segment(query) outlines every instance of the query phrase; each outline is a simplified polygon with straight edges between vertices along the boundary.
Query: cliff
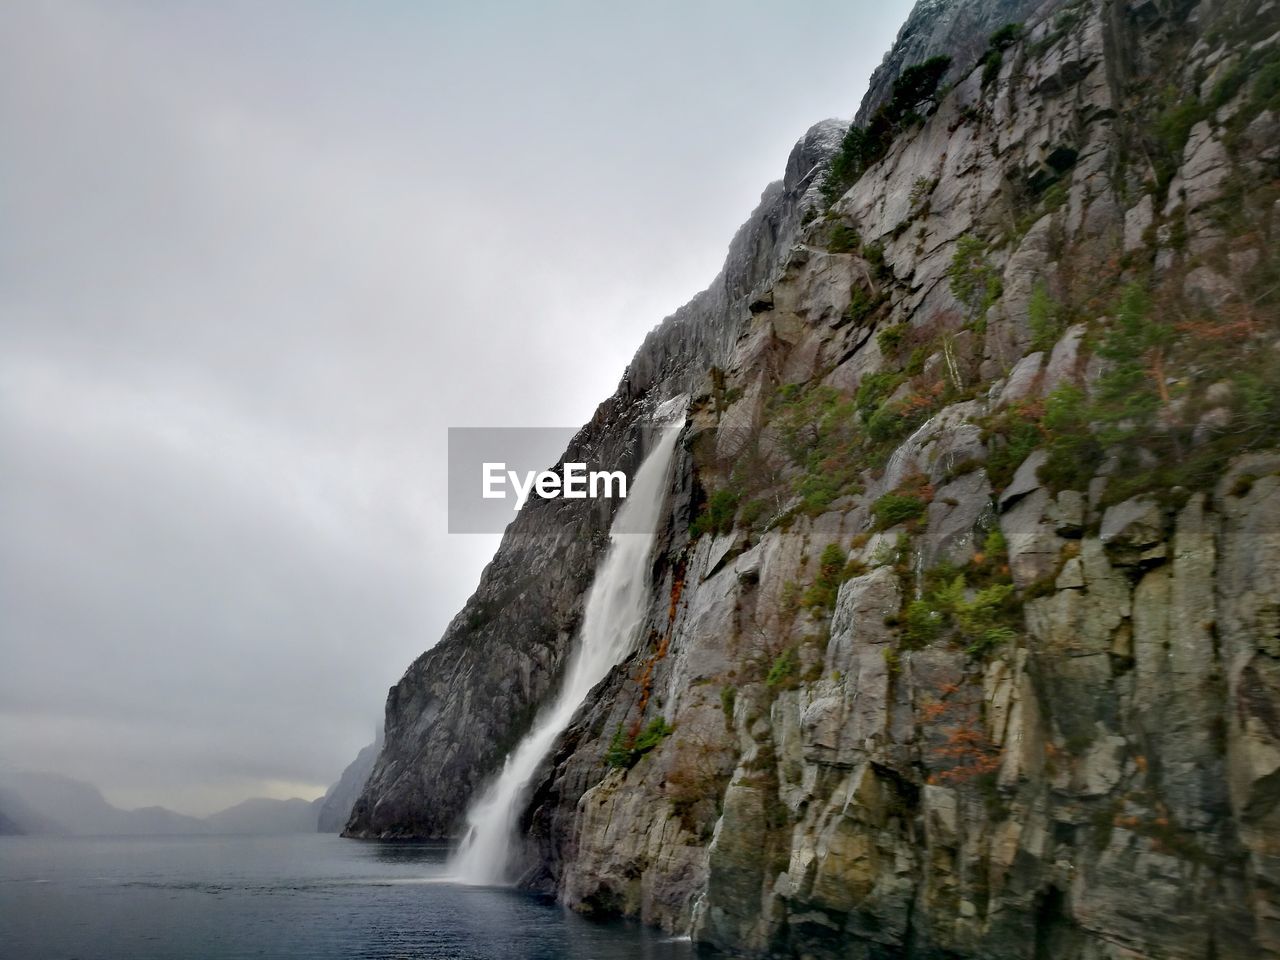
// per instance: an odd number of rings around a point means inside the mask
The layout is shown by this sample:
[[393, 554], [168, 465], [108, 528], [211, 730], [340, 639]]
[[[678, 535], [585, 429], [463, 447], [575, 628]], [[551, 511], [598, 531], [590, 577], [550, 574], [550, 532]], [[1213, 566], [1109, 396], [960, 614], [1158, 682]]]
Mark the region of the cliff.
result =
[[912, 10], [881, 65], [873, 73], [855, 119], [855, 123], [866, 124], [877, 109], [891, 97], [895, 80], [908, 68], [938, 56], [949, 56], [953, 62], [946, 79], [960, 79], [985, 52], [990, 35], [1009, 24], [1018, 24], [1029, 19], [1039, 20], [1060, 4], [1062, 0], [920, 0]]
[[[555, 688], [582, 615], [583, 598], [607, 540], [611, 501], [543, 500], [532, 499], [513, 522], [475, 592], [436, 645], [418, 658], [388, 695], [383, 748], [345, 829], [346, 836], [452, 838], [460, 826], [469, 798], [499, 766]], [[784, 178], [765, 189], [758, 207], [733, 238], [725, 264], [714, 283], [647, 335], [616, 390], [576, 436], [561, 461], [606, 462], [635, 468], [641, 460], [644, 416], [661, 403], [683, 392], [713, 364], [724, 362], [734, 344], [753, 292], [767, 286], [779, 270], [783, 252], [791, 248], [805, 212], [817, 208], [820, 168], [840, 142], [846, 124], [828, 120], [813, 126], [791, 151]]]
[[[767, 192], [715, 286], [649, 337], [620, 388], [574, 442], [623, 446], [646, 404], [686, 389], [693, 395], [653, 569], [646, 642], [595, 689], [542, 767], [522, 819], [524, 884], [586, 912], [633, 916], [734, 954], [816, 957], [1237, 958], [1280, 956], [1280, 252], [1280, 14], [1274, 1], [1086, 0], [1043, 7], [936, 90], [893, 89], [838, 147], [825, 126], [812, 133], [849, 182], [824, 213], [820, 185], [793, 177]], [[526, 508], [446, 639], [417, 662], [388, 698], [387, 744], [348, 827], [351, 833], [453, 835], [469, 798], [528, 725], [562, 667], [608, 518], [550, 502]]]
[[363, 791], [368, 780], [383, 744], [382, 730], [379, 729], [374, 741], [360, 750], [356, 757], [343, 771], [339, 778], [318, 802], [318, 810], [315, 827], [316, 831], [322, 833], [341, 833], [349, 819], [355, 803]]

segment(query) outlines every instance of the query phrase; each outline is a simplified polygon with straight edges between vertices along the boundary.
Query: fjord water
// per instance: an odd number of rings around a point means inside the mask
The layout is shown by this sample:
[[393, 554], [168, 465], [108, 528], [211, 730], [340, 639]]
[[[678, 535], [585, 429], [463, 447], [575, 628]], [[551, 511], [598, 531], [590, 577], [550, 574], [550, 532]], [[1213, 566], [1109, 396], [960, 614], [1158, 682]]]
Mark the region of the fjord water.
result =
[[533, 728], [507, 758], [502, 771], [468, 813], [468, 831], [450, 871], [455, 880], [469, 884], [500, 884], [508, 882], [515, 823], [525, 790], [536, 769], [593, 687], [631, 651], [642, 623], [647, 602], [647, 579], [653, 535], [667, 493], [670, 464], [681, 424], [667, 426], [637, 472], [626, 499], [616, 515], [613, 529], [645, 533], [612, 533], [610, 545], [586, 599], [583, 623], [562, 687], [550, 709], [536, 719]]
[[9, 960], [237, 960], [250, 957], [289, 960], [365, 960], [401, 958], [420, 960], [551, 960], [555, 958], [676, 960], [693, 956], [692, 946], [636, 926], [594, 923], [555, 906], [509, 890], [442, 883], [446, 852], [437, 845], [351, 841], [326, 834], [281, 837], [67, 838], [0, 837], [0, 957]]

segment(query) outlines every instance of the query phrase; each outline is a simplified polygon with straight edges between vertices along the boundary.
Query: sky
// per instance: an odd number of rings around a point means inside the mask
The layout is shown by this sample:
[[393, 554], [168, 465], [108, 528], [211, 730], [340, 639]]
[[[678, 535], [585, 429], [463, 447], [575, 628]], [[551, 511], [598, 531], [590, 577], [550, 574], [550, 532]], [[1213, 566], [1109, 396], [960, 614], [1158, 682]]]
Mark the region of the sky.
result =
[[389, 686], [442, 634], [497, 545], [496, 536], [446, 534], [445, 457], [448, 426], [569, 426], [582, 423], [612, 390], [645, 333], [714, 278], [733, 234], [811, 123], [851, 115], [911, 3], [787, 2], [380, 2], [16, 0], [0, 7], [0, 768], [52, 771], [92, 781], [121, 807], [159, 804], [201, 815], [251, 796], [318, 796], [374, 733]]

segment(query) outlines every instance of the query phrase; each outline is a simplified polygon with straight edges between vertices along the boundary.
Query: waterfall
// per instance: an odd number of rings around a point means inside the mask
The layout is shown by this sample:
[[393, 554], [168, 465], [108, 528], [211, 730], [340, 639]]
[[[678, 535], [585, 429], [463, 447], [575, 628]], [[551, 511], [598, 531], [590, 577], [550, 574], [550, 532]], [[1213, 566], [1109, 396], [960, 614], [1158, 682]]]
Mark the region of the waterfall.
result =
[[536, 769], [593, 687], [633, 649], [647, 608], [649, 563], [654, 531], [667, 493], [669, 468], [681, 424], [666, 426], [654, 450], [646, 457], [629, 488], [628, 495], [614, 519], [613, 530], [649, 531], [645, 533], [612, 532], [607, 553], [587, 596], [583, 624], [562, 687], [551, 707], [536, 718], [533, 728], [506, 759], [502, 772], [467, 813], [468, 831], [450, 866], [450, 878], [464, 884], [491, 885], [511, 882], [510, 870], [516, 820], [521, 811], [520, 803]]

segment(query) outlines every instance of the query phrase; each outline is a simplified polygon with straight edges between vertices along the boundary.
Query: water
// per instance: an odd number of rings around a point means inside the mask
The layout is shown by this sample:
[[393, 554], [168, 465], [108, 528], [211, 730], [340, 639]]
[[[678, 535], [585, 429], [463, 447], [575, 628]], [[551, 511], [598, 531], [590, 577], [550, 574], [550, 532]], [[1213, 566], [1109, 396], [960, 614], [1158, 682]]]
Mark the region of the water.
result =
[[506, 760], [503, 771], [468, 812], [468, 832], [452, 867], [455, 880], [471, 884], [499, 884], [509, 882], [512, 847], [519, 805], [534, 771], [593, 687], [632, 649], [647, 606], [647, 578], [653, 535], [668, 487], [669, 466], [680, 427], [668, 427], [641, 466], [613, 523], [621, 529], [651, 531], [647, 533], [612, 534], [610, 547], [588, 594], [579, 641], [562, 688], [551, 708], [540, 715], [531, 731]]
[[695, 955], [691, 945], [634, 925], [596, 923], [513, 890], [445, 884], [445, 849], [438, 845], [350, 841], [323, 834], [282, 837], [185, 837], [156, 839], [0, 838], [0, 956], [6, 960], [237, 960], [248, 958], [279, 960], [445, 960], [687, 960]]

